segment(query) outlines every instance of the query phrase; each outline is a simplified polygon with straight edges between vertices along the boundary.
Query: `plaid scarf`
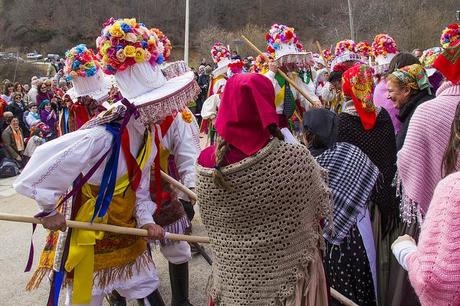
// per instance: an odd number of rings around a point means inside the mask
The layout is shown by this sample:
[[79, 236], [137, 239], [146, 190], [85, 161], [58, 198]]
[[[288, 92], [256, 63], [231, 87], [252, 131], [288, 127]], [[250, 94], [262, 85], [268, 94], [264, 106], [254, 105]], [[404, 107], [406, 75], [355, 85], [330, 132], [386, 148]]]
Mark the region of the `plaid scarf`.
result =
[[126, 107], [122, 105], [119, 105], [115, 107], [106, 111], [102, 112], [97, 116], [91, 119], [82, 126], [81, 129], [88, 129], [92, 128], [96, 126], [100, 126], [119, 120], [123, 118], [126, 111]]
[[334, 146], [327, 150], [316, 158], [318, 163], [324, 168], [328, 170], [329, 178], [329, 186], [332, 192], [333, 197], [334, 209], [333, 213], [334, 233], [331, 226], [325, 226], [323, 237], [333, 244], [340, 245], [347, 236], [352, 226], [356, 224], [358, 214], [367, 204], [379, 175], [379, 170], [361, 150], [357, 147], [348, 143], [336, 143]]

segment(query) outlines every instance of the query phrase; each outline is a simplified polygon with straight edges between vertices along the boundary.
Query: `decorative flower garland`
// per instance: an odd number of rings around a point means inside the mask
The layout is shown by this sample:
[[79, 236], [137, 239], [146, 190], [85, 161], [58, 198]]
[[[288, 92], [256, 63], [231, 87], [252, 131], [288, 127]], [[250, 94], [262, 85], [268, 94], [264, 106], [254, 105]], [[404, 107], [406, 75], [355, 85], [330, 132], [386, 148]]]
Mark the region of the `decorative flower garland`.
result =
[[368, 42], [364, 41], [356, 44], [356, 52], [361, 56], [368, 58], [372, 53], [372, 49], [371, 45]]
[[100, 66], [97, 58], [92, 49], [88, 49], [85, 44], [80, 44], [65, 52], [66, 59], [65, 62], [64, 72], [66, 75], [66, 79], [69, 81], [78, 77], [90, 77], [95, 75]]
[[164, 60], [167, 61], [169, 60], [171, 53], [172, 49], [172, 45], [169, 39], [162, 31], [157, 28], [152, 28], [151, 31], [156, 34], [158, 38], [163, 44], [164, 49], [163, 54]]
[[322, 50], [322, 54], [323, 56], [326, 61], [331, 62], [334, 58], [334, 56], [329, 48], [325, 48], [327, 49]]
[[230, 70], [233, 74], [240, 73], [243, 71], [244, 64], [243, 63], [241, 60], [235, 60], [233, 61], [227, 65]]
[[378, 34], [374, 39], [374, 41], [372, 45], [372, 51], [374, 56], [376, 57], [380, 55], [385, 56], [388, 54], [395, 54], [398, 52], [396, 43], [392, 37], [387, 34]]
[[211, 56], [213, 60], [216, 64], [220, 62], [222, 59], [226, 58], [230, 58], [231, 55], [230, 52], [222, 43], [218, 42], [216, 43], [215, 43], [211, 49]]
[[442, 53], [442, 48], [438, 47], [432, 47], [434, 48], [430, 48], [424, 51], [422, 56], [421, 59], [422, 64], [426, 69], [431, 68], [438, 55]]
[[342, 40], [337, 43], [335, 49], [335, 56], [337, 57], [341, 55], [345, 52], [348, 51], [354, 53], [356, 53], [356, 43], [352, 40]]
[[451, 48], [460, 44], [460, 24], [456, 23], [458, 24], [451, 24], [449, 25], [443, 30], [440, 41], [441, 44], [444, 49]]
[[114, 74], [138, 63], [148, 62], [153, 65], [160, 64], [165, 60], [163, 55], [164, 49], [162, 42], [159, 39], [156, 34], [148, 30], [145, 25], [136, 21], [136, 19], [117, 19], [111, 18], [103, 24], [103, 29], [100, 36], [97, 38], [96, 43], [98, 51], [98, 55], [101, 59], [103, 71], [107, 74]]
[[296, 34], [295, 33], [295, 29], [281, 24], [273, 24], [270, 29], [266, 36], [267, 47], [267, 51], [271, 54], [275, 53], [275, 51], [280, 49], [282, 44], [293, 44], [297, 49], [300, 52], [304, 51], [303, 46], [300, 42]]

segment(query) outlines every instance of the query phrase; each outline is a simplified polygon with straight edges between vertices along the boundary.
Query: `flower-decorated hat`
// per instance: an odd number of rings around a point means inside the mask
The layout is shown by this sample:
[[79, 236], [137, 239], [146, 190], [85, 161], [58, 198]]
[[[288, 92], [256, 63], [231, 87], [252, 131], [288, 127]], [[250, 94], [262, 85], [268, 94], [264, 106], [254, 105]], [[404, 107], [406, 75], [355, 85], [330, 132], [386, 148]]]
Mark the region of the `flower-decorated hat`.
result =
[[102, 68], [105, 73], [114, 75], [118, 87], [123, 97], [136, 106], [141, 116], [141, 120], [146, 124], [159, 122], [167, 116], [174, 112], [182, 109], [197, 96], [199, 89], [194, 78], [194, 74], [183, 61], [175, 62], [168, 65], [164, 69], [166, 73], [159, 67], [164, 61], [164, 55], [165, 47], [156, 33], [134, 19], [117, 19], [111, 18], [104, 23], [100, 36], [96, 40], [98, 55], [101, 59]]
[[313, 59], [315, 63], [315, 64], [319, 64], [323, 66], [323, 68], [326, 67], [326, 63], [325, 62], [320, 54], [314, 53], [313, 55]]
[[270, 58], [270, 54], [268, 52], [264, 52], [265, 57], [259, 54], [255, 59], [253, 67], [253, 71], [256, 73], [262, 73], [262, 74], [266, 72], [268, 68], [268, 63], [266, 59], [266, 58]]
[[226, 66], [228, 67], [227, 72], [227, 78], [230, 78], [235, 75], [243, 72], [244, 65], [242, 61], [238, 59], [237, 60], [233, 60]]
[[87, 48], [85, 44], [80, 44], [67, 51], [65, 54], [66, 57], [64, 71], [67, 80], [72, 82], [73, 86], [67, 93], [72, 100], [75, 101], [80, 97], [88, 96], [100, 103], [104, 102], [108, 97], [110, 89], [114, 82], [102, 72], [100, 64], [93, 50]]
[[298, 68], [307, 68], [314, 65], [313, 57], [311, 52], [305, 52], [302, 45], [297, 37], [293, 28], [280, 24], [273, 24], [267, 34], [266, 34], [267, 50], [274, 57], [279, 66], [294, 65]]
[[356, 53], [356, 43], [352, 40], [344, 40], [337, 42], [335, 49], [335, 56], [337, 57], [341, 56], [346, 53]]
[[215, 64], [217, 64], [217, 67], [212, 73], [213, 76], [216, 77], [223, 74], [227, 72], [227, 66], [231, 61], [231, 55], [229, 50], [222, 43], [218, 42], [212, 46], [211, 51], [211, 56]]
[[158, 39], [162, 42], [164, 50], [163, 52], [163, 56], [165, 61], [169, 61], [172, 49], [172, 45], [170, 41], [166, 35], [160, 30], [156, 28], [153, 28], [149, 30], [151, 31], [157, 35]]
[[426, 70], [429, 77], [433, 75], [436, 71], [436, 70], [433, 66], [433, 64], [436, 59], [438, 55], [442, 53], [442, 48], [438, 47], [434, 47], [428, 49], [424, 51], [420, 59], [420, 61]]
[[437, 57], [433, 65], [433, 67], [443, 74], [444, 77], [454, 84], [460, 84], [460, 24], [458, 23], [448, 25], [443, 31], [440, 40], [441, 45], [443, 49], [442, 53]]
[[376, 70], [377, 74], [379, 71], [383, 72], [383, 70], [388, 70], [388, 66], [392, 59], [398, 52], [397, 46], [395, 41], [392, 37], [387, 34], [383, 33], [384, 34], [378, 34], [374, 39], [372, 46], [372, 52], [377, 64]]
[[334, 58], [334, 56], [329, 48], [327, 48], [322, 50], [323, 58], [329, 63], [331, 63]]
[[331, 69], [334, 70], [334, 67], [346, 62], [355, 62], [362, 61], [360, 56], [356, 53], [356, 43], [352, 40], [342, 40], [337, 43], [335, 49], [335, 57], [331, 65]]
[[361, 58], [367, 61], [371, 54], [372, 49], [371, 45], [367, 42], [365, 41], [363, 41], [356, 44], [356, 53], [361, 56]]

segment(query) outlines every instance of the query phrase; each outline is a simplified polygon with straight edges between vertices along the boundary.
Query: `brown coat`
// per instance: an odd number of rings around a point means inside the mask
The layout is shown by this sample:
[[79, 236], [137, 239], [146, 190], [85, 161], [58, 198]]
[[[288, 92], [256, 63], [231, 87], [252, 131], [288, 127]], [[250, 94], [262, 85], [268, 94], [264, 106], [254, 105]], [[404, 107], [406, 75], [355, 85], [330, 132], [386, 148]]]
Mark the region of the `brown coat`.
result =
[[2, 137], [3, 146], [5, 149], [6, 158], [7, 157], [12, 159], [16, 159], [18, 155], [22, 157], [22, 150], [20, 153], [17, 149], [16, 143], [14, 137], [11, 126], [8, 126], [3, 132], [1, 137]]

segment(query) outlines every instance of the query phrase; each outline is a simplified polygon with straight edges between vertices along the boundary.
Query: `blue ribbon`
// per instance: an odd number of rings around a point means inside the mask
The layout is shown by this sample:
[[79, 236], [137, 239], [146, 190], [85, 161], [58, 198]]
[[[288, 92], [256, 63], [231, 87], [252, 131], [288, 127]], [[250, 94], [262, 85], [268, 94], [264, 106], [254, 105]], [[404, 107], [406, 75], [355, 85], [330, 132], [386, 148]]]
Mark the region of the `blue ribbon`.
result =
[[97, 216], [101, 218], [105, 216], [112, 199], [116, 183], [117, 176], [118, 162], [121, 145], [121, 138], [122, 134], [132, 115], [136, 120], [140, 115], [134, 104], [130, 103], [127, 99], [122, 99], [121, 103], [127, 108], [121, 125], [117, 123], [113, 122], [106, 125], [106, 129], [113, 135], [112, 149], [112, 153], [105, 167], [97, 199], [96, 200], [94, 213], [91, 221], [92, 223]]
[[99, 190], [98, 196], [96, 200], [94, 213], [91, 222], [93, 222], [96, 216], [101, 218], [104, 217], [107, 212], [109, 206], [112, 199], [116, 183], [118, 166], [118, 162], [120, 153], [121, 143], [121, 136], [122, 132], [121, 125], [117, 123], [111, 123], [106, 125], [106, 130], [110, 132], [113, 136], [112, 147], [112, 152], [106, 164], [103, 175]]

